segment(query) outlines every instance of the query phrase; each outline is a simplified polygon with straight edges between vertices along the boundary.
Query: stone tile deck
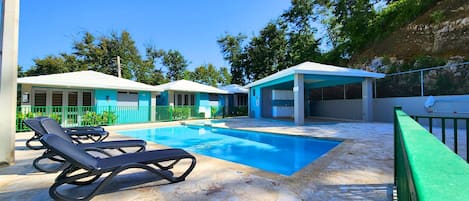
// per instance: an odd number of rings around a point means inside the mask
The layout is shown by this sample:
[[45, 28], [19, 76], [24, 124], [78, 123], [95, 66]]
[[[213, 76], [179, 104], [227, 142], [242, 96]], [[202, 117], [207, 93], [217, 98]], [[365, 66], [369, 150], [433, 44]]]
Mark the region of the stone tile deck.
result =
[[[327, 138], [341, 139], [345, 141], [322, 157], [290, 177], [270, 173], [246, 166], [213, 158], [195, 154], [197, 158], [197, 166], [184, 182], [170, 184], [142, 171], [129, 171], [116, 178], [108, 189], [96, 196], [93, 200], [179, 200], [183, 201], [196, 200], [392, 200], [393, 164], [393, 131], [392, 124], [386, 123], [372, 123], [350, 122], [336, 123], [318, 122], [298, 127], [289, 122], [270, 120], [256, 120], [244, 118], [234, 118], [213, 125], [223, 127]], [[0, 168], [0, 200], [50, 200], [48, 189], [57, 175], [38, 172], [32, 167], [32, 160], [43, 152], [30, 150], [24, 146], [25, 140], [30, 137], [32, 133], [18, 133], [16, 143], [16, 164], [9, 167]], [[111, 132], [110, 140], [123, 139], [128, 139], [128, 137], [117, 134], [115, 130], [142, 127], [151, 127], [172, 124], [177, 122], [134, 125], [107, 127]], [[148, 150], [161, 148], [165, 146], [148, 142]], [[69, 193], [80, 193], [90, 188], [71, 188]]]

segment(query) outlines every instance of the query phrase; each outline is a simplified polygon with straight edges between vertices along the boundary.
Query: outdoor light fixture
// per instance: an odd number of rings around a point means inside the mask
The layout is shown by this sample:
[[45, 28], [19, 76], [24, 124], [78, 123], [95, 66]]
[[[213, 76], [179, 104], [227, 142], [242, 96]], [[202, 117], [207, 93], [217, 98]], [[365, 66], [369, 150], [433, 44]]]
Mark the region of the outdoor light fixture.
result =
[[24, 92], [22, 95], [22, 99], [21, 97], [22, 103], [29, 103], [30, 96], [29, 92]]

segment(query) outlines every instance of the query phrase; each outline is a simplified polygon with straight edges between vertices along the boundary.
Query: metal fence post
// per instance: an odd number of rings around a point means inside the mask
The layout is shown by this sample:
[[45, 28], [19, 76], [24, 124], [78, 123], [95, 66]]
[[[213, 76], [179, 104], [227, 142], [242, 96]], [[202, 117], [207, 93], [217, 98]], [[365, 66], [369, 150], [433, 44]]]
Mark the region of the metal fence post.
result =
[[394, 124], [394, 186], [398, 187], [397, 186], [397, 151], [398, 135], [398, 131], [397, 112], [398, 110], [402, 110], [402, 107], [400, 106], [395, 106], [394, 109], [393, 113], [394, 119], [393, 126]]
[[424, 96], [424, 83], [423, 70], [420, 71], [420, 75], [421, 89], [421, 96]]
[[109, 115], [111, 111], [111, 107], [109, 104], [108, 109], [107, 115], [108, 123], [109, 126], [111, 121], [109, 117], [111, 116]]
[[168, 107], [169, 111], [169, 121], [173, 121], [173, 109], [172, 108], [174, 107], [170, 106]]

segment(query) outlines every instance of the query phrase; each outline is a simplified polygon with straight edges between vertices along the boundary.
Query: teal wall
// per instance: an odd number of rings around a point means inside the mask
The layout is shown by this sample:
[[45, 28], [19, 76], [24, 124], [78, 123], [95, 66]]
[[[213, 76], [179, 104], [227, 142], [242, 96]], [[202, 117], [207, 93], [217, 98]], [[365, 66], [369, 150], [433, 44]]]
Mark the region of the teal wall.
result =
[[138, 95], [139, 100], [138, 101], [138, 108], [132, 107], [124, 108], [126, 107], [120, 108], [116, 111], [116, 113], [118, 117], [118, 123], [131, 123], [146, 122], [150, 121], [151, 99], [151, 93], [149, 92], [139, 92]]
[[150, 121], [151, 99], [151, 92], [139, 92], [138, 95], [139, 100], [138, 101], [138, 107], [117, 107], [117, 90], [95, 89], [95, 95], [96, 111], [99, 115], [105, 111], [109, 111], [114, 112], [117, 116], [117, 123], [121, 124], [126, 123], [131, 123], [146, 122]]
[[261, 98], [262, 96], [261, 91], [261, 87], [255, 86], [257, 87], [251, 87], [250, 90], [250, 95], [249, 99], [250, 105], [250, 116], [256, 118], [261, 118], [261, 104], [262, 102]]
[[99, 107], [108, 106], [116, 106], [117, 104], [117, 91], [115, 90], [97, 89], [95, 91], [95, 100], [96, 98], [95, 104], [99, 109]]

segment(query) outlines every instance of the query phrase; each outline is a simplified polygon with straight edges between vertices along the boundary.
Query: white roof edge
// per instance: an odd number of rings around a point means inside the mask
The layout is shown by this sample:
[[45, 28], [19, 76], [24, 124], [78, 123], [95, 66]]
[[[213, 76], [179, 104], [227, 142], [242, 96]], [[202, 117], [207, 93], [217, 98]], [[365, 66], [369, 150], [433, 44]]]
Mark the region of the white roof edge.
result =
[[187, 80], [178, 80], [176, 81], [175, 81], [155, 86], [164, 91], [178, 91], [191, 92], [208, 93], [225, 94], [229, 94], [229, 92], [225, 90], [219, 89], [218, 88], [203, 84]]
[[262, 84], [266, 82], [267, 82], [284, 77], [289, 75], [294, 74], [294, 73], [293, 69], [289, 68], [283, 70], [266, 77], [259, 80], [253, 82], [243, 87], [245, 88], [249, 88], [256, 85]]
[[33, 76], [27, 77], [18, 78], [17, 81], [18, 84], [27, 84], [40, 86], [53, 87], [72, 88], [95, 89], [104, 89], [127, 90], [142, 91], [157, 92], [161, 92], [162, 90], [154, 86], [142, 83], [127, 79], [121, 78], [106, 74], [98, 72], [87, 70], [89, 71], [82, 71], [62, 73], [54, 74]]
[[[384, 78], [385, 74], [378, 73], [366, 71], [358, 69], [347, 68], [311, 62], [306, 62], [299, 64], [283, 70], [261, 79], [253, 82], [243, 87], [248, 88], [281, 78], [295, 73], [306, 74], [326, 75], [335, 76], [360, 77], [373, 78]], [[326, 71], [320, 68], [333, 68], [338, 69], [344, 71], [331, 72], [333, 71]]]
[[48, 84], [33, 82], [18, 82], [18, 84], [28, 84], [38, 86], [50, 87], [69, 88], [91, 89], [107, 89], [124, 90], [141, 91], [160, 92], [164, 91], [156, 87], [148, 88], [144, 88], [126, 87], [126, 88], [110, 86], [106, 86], [106, 85], [94, 87], [88, 86], [76, 85], [72, 85], [52, 84]]
[[[343, 76], [354, 77], [358, 77], [377, 78], [384, 78], [385, 76], [385, 74], [364, 71], [360, 73], [352, 72], [344, 73], [346, 72], [340, 73], [336, 73], [335, 75], [331, 75], [332, 76]], [[329, 74], [322, 72], [317, 72], [313, 73], [309, 72], [306, 70], [300, 70], [298, 69], [293, 72], [297, 73], [306, 74], [325, 75], [329, 75], [331, 74]], [[353, 70], [359, 70], [357, 69], [350, 69]], [[361, 69], [360, 71], [362, 71]]]

